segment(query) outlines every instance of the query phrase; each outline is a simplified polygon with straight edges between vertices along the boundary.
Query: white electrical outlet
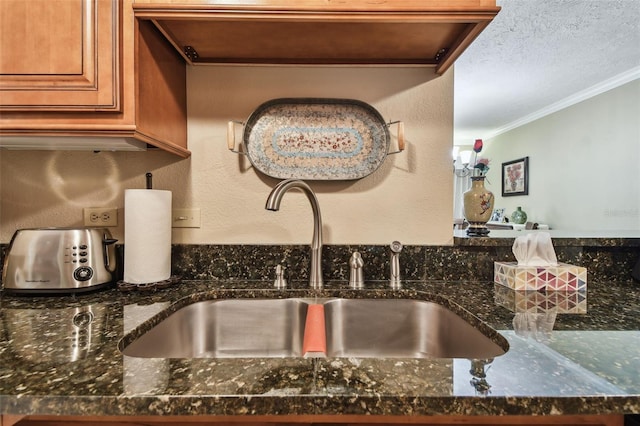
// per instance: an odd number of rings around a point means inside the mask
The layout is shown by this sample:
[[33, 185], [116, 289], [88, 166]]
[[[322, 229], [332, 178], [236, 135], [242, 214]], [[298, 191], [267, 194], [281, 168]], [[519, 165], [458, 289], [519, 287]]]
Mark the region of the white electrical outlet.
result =
[[117, 208], [113, 207], [99, 207], [95, 208], [83, 208], [84, 226], [106, 227], [116, 227], [118, 224], [118, 219]]
[[200, 214], [200, 208], [194, 209], [172, 209], [172, 228], [200, 228], [201, 221]]

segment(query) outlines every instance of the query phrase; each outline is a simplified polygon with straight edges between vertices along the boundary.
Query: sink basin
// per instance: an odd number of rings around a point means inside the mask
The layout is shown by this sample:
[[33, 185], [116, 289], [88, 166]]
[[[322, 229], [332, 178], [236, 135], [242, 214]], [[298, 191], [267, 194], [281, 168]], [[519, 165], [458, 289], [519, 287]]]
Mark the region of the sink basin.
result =
[[290, 298], [286, 299], [227, 299], [196, 302], [178, 310], [127, 345], [120, 343], [122, 353], [127, 356], [150, 358], [208, 358], [303, 357], [303, 345], [308, 306], [312, 303], [323, 303], [326, 338], [326, 355], [330, 357], [387, 358], [490, 358], [504, 354], [508, 346], [498, 333], [493, 340], [454, 312], [435, 302], [407, 299], [324, 299], [320, 300]]
[[123, 349], [123, 354], [134, 357], [155, 358], [223, 358], [256, 357], [295, 357], [302, 356], [302, 343], [307, 306], [303, 299], [228, 299], [197, 302], [180, 309], [158, 324]]
[[327, 335], [327, 355], [335, 357], [378, 358], [459, 358], [479, 359], [496, 357], [507, 352], [503, 348], [455, 313], [443, 306], [433, 302], [407, 299], [336, 299], [325, 303], [325, 311]]

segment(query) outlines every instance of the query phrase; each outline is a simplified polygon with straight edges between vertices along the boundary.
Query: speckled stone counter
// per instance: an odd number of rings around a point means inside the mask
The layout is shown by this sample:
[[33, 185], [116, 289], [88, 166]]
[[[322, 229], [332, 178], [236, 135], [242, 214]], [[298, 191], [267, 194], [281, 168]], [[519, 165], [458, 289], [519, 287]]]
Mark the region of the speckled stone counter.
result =
[[[285, 267], [289, 280], [308, 280], [309, 247], [301, 245], [287, 246], [253, 245], [174, 245], [172, 251], [174, 270], [186, 279], [199, 280], [218, 280], [230, 277], [249, 280], [273, 280], [275, 267], [278, 263]], [[454, 246], [405, 246], [401, 254], [401, 276], [405, 279], [420, 281], [493, 281], [494, 261], [506, 262], [515, 260], [512, 250], [513, 238], [456, 238]], [[600, 239], [596, 240], [562, 239], [554, 242], [558, 261], [587, 268], [590, 282], [633, 282], [631, 271], [640, 257], [640, 239]], [[323, 269], [326, 280], [348, 280], [349, 270], [348, 262], [353, 251], [359, 251], [364, 261], [366, 278], [372, 280], [383, 280], [389, 277], [389, 245], [325, 245], [323, 255]]]
[[[286, 268], [288, 280], [308, 280], [309, 245], [259, 245], [177, 244], [172, 246], [172, 272], [188, 280], [215, 280], [236, 279], [265, 281], [273, 280], [275, 267], [279, 264]], [[402, 249], [400, 266], [403, 279], [418, 281], [493, 281], [493, 265], [495, 261], [506, 262], [515, 260], [511, 247], [515, 237], [523, 233], [516, 231], [492, 231], [489, 238], [468, 238], [463, 230], [455, 232], [452, 245], [429, 246], [421, 245], [407, 245]], [[558, 261], [588, 268], [590, 282], [633, 282], [631, 271], [640, 258], [640, 237], [603, 237], [585, 236], [581, 238], [553, 238]], [[360, 251], [365, 263], [366, 278], [373, 281], [387, 279], [389, 272], [389, 245], [324, 245], [322, 261], [325, 280], [347, 280], [349, 272], [349, 259], [353, 251]], [[8, 246], [0, 244], [0, 269]], [[118, 245], [118, 249], [121, 253], [125, 247]]]
[[[556, 314], [552, 332], [514, 331], [514, 312], [496, 303], [493, 282], [406, 281], [401, 292], [388, 289], [385, 281], [367, 283], [368, 290], [349, 290], [345, 281], [330, 281], [320, 293], [308, 290], [305, 282], [292, 282], [288, 290], [274, 290], [270, 281], [223, 280], [215, 281], [185, 281], [171, 288], [147, 293], [124, 293], [111, 289], [75, 296], [41, 297], [19, 297], [0, 292], [0, 414], [111, 415], [237, 415], [352, 414], [392, 415], [579, 414], [640, 413], [640, 289], [633, 283], [589, 283], [587, 314]], [[142, 332], [180, 307], [197, 300], [216, 298], [314, 297], [408, 298], [437, 300], [474, 323], [493, 338], [491, 326], [511, 345], [507, 353], [491, 360], [446, 359], [298, 358], [217, 359], [146, 359], [123, 356], [117, 346], [123, 337]]]

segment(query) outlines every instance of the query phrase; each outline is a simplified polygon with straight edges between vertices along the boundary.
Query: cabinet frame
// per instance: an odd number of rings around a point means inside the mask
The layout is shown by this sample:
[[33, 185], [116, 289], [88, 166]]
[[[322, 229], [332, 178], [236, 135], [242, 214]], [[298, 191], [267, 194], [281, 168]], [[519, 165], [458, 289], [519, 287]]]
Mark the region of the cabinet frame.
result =
[[272, 0], [233, 2], [221, 0], [210, 0], [205, 2], [179, 0], [175, 2], [148, 3], [138, 1], [133, 5], [136, 18], [152, 21], [190, 65], [207, 64], [235, 64], [371, 66], [414, 66], [433, 67], [437, 74], [443, 74], [501, 10], [493, 1], [436, 1], [396, 0], [332, 2], [317, 0]]

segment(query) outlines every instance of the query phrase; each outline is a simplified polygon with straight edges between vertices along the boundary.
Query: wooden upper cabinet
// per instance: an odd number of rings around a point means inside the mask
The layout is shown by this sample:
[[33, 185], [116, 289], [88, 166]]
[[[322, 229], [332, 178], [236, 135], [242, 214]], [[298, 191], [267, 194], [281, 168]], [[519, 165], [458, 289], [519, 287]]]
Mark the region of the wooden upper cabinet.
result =
[[431, 1], [399, 0], [353, 0], [343, 1], [321, 0], [245, 0], [241, 1], [195, 0], [135, 0], [134, 13], [137, 18], [152, 21], [190, 64], [220, 63], [237, 64], [399, 65], [419, 65], [432, 67], [441, 75], [493, 19], [500, 9], [494, 1], [484, 0]]
[[111, 0], [1, 0], [0, 5], [0, 111], [18, 110], [67, 111], [118, 111], [121, 107], [120, 97], [119, 42], [119, 2]]
[[191, 155], [187, 148], [186, 65], [182, 57], [151, 22], [135, 20], [131, 0], [0, 0], [0, 148], [33, 149], [143, 150], [156, 147], [183, 157]]

